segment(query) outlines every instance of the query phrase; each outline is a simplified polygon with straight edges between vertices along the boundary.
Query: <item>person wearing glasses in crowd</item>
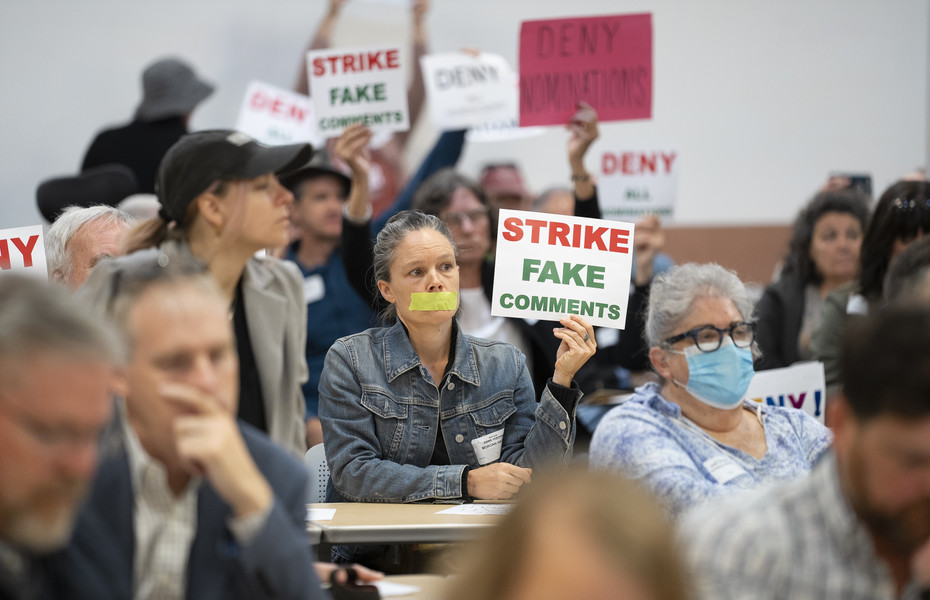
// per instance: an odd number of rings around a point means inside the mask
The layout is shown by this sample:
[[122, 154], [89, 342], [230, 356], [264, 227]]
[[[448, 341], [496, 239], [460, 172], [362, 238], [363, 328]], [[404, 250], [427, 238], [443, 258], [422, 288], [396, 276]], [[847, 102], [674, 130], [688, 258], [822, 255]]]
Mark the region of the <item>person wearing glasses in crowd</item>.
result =
[[593, 468], [616, 469], [648, 486], [661, 500], [673, 517], [714, 497], [757, 486], [765, 482], [790, 480], [806, 473], [831, 444], [830, 431], [805, 412], [748, 401], [744, 396], [753, 376], [755, 324], [747, 320], [753, 309], [752, 298], [736, 275], [717, 264], [686, 264], [672, 269], [653, 280], [644, 330], [651, 364], [661, 381], [639, 387], [633, 397], [606, 415], [594, 433], [589, 455]]

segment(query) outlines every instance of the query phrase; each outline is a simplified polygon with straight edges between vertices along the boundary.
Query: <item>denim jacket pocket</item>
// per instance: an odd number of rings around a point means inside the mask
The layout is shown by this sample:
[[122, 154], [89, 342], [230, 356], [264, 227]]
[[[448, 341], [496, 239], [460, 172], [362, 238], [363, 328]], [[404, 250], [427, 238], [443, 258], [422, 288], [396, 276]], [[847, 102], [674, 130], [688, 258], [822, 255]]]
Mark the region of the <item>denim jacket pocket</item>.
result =
[[408, 432], [408, 403], [387, 392], [381, 388], [363, 386], [361, 405], [375, 416], [375, 433], [381, 445], [381, 458], [402, 463], [406, 460], [406, 451], [401, 450], [406, 448], [405, 437]]
[[378, 388], [368, 388], [363, 385], [361, 404], [367, 409], [379, 417], [387, 419], [407, 419], [407, 403], [398, 402], [393, 395], [389, 394]]
[[469, 413], [476, 426], [476, 432], [479, 437], [491, 432], [501, 429], [506, 421], [517, 411], [514, 403], [512, 391], [500, 392], [485, 406], [479, 409], [474, 410]]

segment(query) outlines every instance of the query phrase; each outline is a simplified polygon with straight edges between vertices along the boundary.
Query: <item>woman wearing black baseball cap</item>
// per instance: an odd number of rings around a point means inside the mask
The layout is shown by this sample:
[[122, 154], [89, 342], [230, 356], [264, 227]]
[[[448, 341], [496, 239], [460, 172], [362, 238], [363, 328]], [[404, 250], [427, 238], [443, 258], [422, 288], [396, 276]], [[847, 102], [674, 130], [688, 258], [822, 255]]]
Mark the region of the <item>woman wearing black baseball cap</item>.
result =
[[288, 239], [288, 212], [294, 196], [278, 182], [277, 176], [307, 165], [314, 152], [309, 144], [266, 146], [241, 133], [229, 130], [209, 130], [186, 135], [170, 148], [160, 165], [155, 189], [161, 206], [158, 217], [140, 224], [130, 235], [126, 253], [159, 246], [170, 256], [171, 252], [189, 253], [204, 261], [230, 300], [230, 317], [235, 328], [240, 364], [240, 387], [239, 418], [267, 432], [272, 439], [302, 456], [306, 448], [304, 433], [304, 400], [299, 386], [308, 377], [305, 359], [306, 314], [301, 277], [295, 264], [255, 255], [264, 248], [287, 245]]

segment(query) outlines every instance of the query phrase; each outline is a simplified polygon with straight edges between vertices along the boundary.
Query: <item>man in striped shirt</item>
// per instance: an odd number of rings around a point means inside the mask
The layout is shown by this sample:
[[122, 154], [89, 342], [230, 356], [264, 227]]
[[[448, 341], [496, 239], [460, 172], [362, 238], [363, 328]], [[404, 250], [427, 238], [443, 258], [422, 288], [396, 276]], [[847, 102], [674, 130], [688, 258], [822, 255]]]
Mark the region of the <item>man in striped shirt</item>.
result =
[[690, 514], [681, 525], [681, 536], [700, 588], [699, 599], [830, 599], [857, 600], [930, 598], [930, 312], [925, 301], [922, 307], [890, 307], [873, 316], [849, 325], [842, 363], [844, 392], [831, 405], [834, 435], [833, 452], [824, 457], [807, 479], [714, 504]]

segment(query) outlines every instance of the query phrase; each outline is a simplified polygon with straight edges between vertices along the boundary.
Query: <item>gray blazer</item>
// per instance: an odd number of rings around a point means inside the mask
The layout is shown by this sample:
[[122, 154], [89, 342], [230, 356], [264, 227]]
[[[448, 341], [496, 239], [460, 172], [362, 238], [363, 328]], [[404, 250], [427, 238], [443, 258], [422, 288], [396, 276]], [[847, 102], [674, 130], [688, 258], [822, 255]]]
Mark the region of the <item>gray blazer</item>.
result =
[[[262, 388], [269, 437], [298, 457], [303, 457], [306, 450], [304, 418], [305, 404], [301, 386], [308, 376], [305, 352], [307, 329], [306, 306], [303, 299], [302, 278], [296, 264], [276, 259], [252, 257], [247, 263], [243, 277], [243, 298], [245, 303], [247, 324]], [[158, 249], [152, 248], [121, 257], [101, 261], [95, 266], [80, 292], [81, 296], [88, 299], [102, 311], [106, 311], [112, 292], [112, 282], [116, 272], [136, 264], [154, 263]], [[191, 253], [187, 243], [167, 242], [161, 247], [168, 253]], [[151, 255], [151, 261], [147, 260], [146, 252]]]

